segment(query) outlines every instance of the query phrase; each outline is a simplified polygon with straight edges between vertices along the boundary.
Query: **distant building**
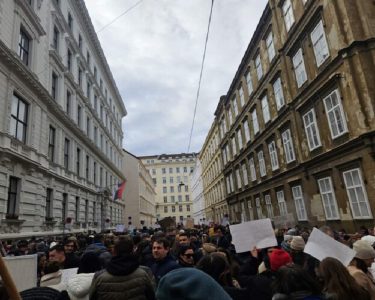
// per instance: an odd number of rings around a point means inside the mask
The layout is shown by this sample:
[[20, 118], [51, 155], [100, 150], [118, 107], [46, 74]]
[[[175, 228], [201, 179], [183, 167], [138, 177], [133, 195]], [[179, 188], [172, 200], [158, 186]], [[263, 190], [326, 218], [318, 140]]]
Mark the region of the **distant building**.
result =
[[154, 226], [156, 220], [155, 213], [155, 199], [156, 195], [154, 183], [150, 174], [140, 159], [124, 149], [124, 164], [123, 171], [127, 180], [123, 198], [125, 206], [124, 220], [124, 224], [126, 228], [132, 227], [137, 228], [142, 228], [143, 226], [150, 227]]
[[202, 170], [200, 160], [196, 158], [196, 163], [193, 171], [190, 175], [192, 201], [193, 203], [193, 212], [194, 224], [206, 224], [205, 204], [202, 175]]
[[113, 201], [112, 195], [118, 184], [125, 179], [121, 171], [123, 165], [121, 120], [127, 113], [91, 21], [83, 0], [57, 1], [50, 0], [42, 1], [5, 1], [0, 4], [0, 104], [1, 110], [0, 141], [0, 238], [61, 234], [69, 230], [76, 232], [91, 229], [98, 231], [113, 227], [123, 219], [123, 201]]
[[156, 217], [158, 221], [166, 217], [171, 217], [178, 223], [183, 223], [188, 218], [193, 216], [192, 204], [193, 205], [191, 192], [190, 173], [194, 171], [196, 157], [196, 153], [180, 154], [165, 154], [139, 157], [150, 173], [156, 188]]
[[[268, 217], [272, 219], [279, 228], [296, 224], [309, 226], [326, 224], [353, 231], [363, 225], [373, 227], [375, 208], [375, 182], [374, 178], [375, 164], [375, 91], [373, 87], [375, 80], [374, 63], [375, 51], [373, 46], [375, 37], [375, 7], [371, 1], [337, 0], [270, 0], [266, 7], [227, 93], [219, 102], [215, 115], [215, 123], [219, 129], [219, 143], [225, 180], [225, 197], [228, 204], [231, 223]], [[221, 197], [215, 196], [211, 202], [206, 202], [206, 210]], [[205, 159], [202, 157], [202, 165], [205, 170]]]

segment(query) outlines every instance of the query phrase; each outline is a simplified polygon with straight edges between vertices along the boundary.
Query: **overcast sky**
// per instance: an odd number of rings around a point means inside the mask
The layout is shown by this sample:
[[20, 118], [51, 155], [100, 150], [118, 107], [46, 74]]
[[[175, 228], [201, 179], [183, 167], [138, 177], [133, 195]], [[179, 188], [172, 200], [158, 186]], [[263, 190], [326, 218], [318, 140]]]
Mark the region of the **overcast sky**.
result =
[[[128, 113], [122, 122], [124, 135], [123, 148], [138, 156], [167, 153], [181, 153], [187, 151], [206, 33], [208, 24], [211, 0], [143, 0], [140, 4], [98, 34], [103, 49]], [[190, 151], [199, 152], [214, 118], [214, 113], [221, 95], [226, 94], [268, 0], [216, 0], [214, 6], [196, 118]], [[135, 0], [85, 0], [95, 29], [99, 30], [139, 1]]]

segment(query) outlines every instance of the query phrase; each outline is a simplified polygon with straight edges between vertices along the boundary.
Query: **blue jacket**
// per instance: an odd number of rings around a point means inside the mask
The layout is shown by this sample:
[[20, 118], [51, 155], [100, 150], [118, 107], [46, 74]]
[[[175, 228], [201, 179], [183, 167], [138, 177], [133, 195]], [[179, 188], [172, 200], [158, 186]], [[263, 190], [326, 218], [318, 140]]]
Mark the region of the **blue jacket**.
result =
[[180, 268], [179, 264], [174, 260], [170, 254], [168, 254], [164, 259], [159, 261], [155, 261], [151, 266], [152, 273], [154, 274], [156, 282], [158, 283], [163, 276], [169, 272], [175, 269]]

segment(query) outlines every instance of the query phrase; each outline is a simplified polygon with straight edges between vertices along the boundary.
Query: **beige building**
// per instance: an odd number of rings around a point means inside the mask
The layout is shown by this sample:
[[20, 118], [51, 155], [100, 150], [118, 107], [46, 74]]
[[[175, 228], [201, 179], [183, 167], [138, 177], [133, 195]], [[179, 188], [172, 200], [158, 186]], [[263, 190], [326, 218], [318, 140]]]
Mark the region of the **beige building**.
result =
[[183, 153], [181, 154], [165, 154], [139, 157], [152, 176], [156, 189], [156, 216], [157, 220], [161, 220], [166, 217], [171, 217], [175, 219], [176, 223], [183, 223], [186, 218], [190, 218], [193, 214], [192, 205], [193, 205], [191, 191], [190, 174], [194, 169], [196, 157], [196, 153], [191, 153], [187, 154]]
[[274, 220], [277, 226], [290, 226], [296, 224], [309, 226], [326, 224], [351, 231], [357, 230], [362, 225], [373, 227], [375, 211], [375, 100], [375, 91], [373, 87], [375, 80], [375, 7], [372, 1], [340, 0], [270, 0], [267, 5], [227, 93], [220, 101], [215, 114], [220, 136], [226, 198], [229, 207], [231, 222], [268, 217]]
[[151, 227], [155, 224], [156, 219], [155, 214], [155, 201], [156, 195], [155, 188], [152, 177], [140, 159], [124, 149], [124, 166], [123, 171], [127, 180], [123, 198], [125, 206], [124, 221], [125, 227], [133, 226], [134, 228]]

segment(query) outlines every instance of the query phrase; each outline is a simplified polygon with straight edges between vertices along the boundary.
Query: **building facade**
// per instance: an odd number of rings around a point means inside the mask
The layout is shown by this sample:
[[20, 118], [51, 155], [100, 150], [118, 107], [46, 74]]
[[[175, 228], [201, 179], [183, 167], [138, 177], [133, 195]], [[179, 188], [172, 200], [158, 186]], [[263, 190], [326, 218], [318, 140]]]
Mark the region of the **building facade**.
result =
[[123, 201], [113, 201], [112, 195], [118, 183], [125, 179], [121, 171], [123, 165], [121, 120], [127, 113], [106, 60], [83, 0], [73, 1], [25, 1], [15, 0], [1, 2], [0, 19], [0, 102], [1, 107], [0, 142], [0, 238], [58, 234], [67, 230], [80, 231], [91, 229], [99, 231], [121, 222], [123, 218]]
[[156, 195], [155, 188], [152, 177], [140, 159], [124, 149], [124, 166], [123, 171], [127, 181], [124, 193], [125, 212], [124, 225], [128, 228], [131, 226], [135, 228], [142, 228], [143, 226], [150, 227], [154, 226], [156, 221], [155, 212], [155, 199]]
[[172, 217], [175, 221], [177, 223], [183, 224], [186, 218], [191, 218], [193, 214], [192, 205], [193, 205], [191, 191], [190, 173], [194, 171], [196, 157], [196, 153], [166, 154], [139, 157], [151, 175], [156, 189], [156, 219], [159, 221], [166, 217]]
[[193, 211], [194, 224], [206, 224], [205, 203], [203, 186], [202, 173], [202, 169], [201, 164], [199, 158], [197, 158], [194, 170], [190, 175], [191, 188], [191, 192], [193, 205], [192, 207]]
[[375, 91], [373, 87], [375, 72], [375, 6], [369, 1], [344, 0], [340, 1], [322, 0], [270, 0], [267, 5], [229, 89], [218, 105], [215, 121], [219, 129], [226, 197], [232, 222], [237, 222], [268, 217], [274, 220], [276, 226], [281, 227], [297, 224], [309, 226], [326, 224], [353, 231], [361, 225], [372, 226], [375, 212], [375, 100]]

